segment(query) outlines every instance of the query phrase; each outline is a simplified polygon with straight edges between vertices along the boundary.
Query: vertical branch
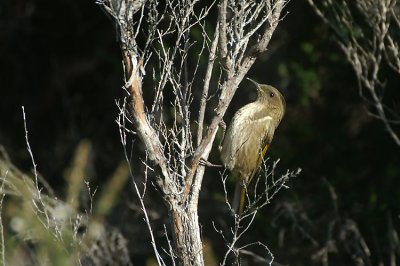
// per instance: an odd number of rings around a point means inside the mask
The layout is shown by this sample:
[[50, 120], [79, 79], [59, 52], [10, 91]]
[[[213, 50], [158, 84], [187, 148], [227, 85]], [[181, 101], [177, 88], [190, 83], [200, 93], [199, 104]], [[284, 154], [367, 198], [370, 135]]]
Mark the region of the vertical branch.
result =
[[205, 75], [203, 88], [200, 105], [198, 122], [197, 141], [197, 146], [199, 146], [201, 142], [203, 135], [203, 128], [205, 112], [209, 89], [211, 77], [214, 65], [214, 61], [215, 61], [217, 55], [216, 55], [219, 38], [219, 24], [217, 24], [214, 33], [214, 35], [211, 47], [209, 54], [209, 56], [206, 73]]
[[[134, 37], [134, 32], [138, 32], [133, 29], [132, 17], [138, 10], [142, 9], [145, 1], [104, 1], [99, 3], [108, 14], [115, 19], [119, 35], [119, 39], [121, 47], [123, 59], [125, 79], [125, 86], [129, 91], [132, 97], [133, 115], [137, 133], [145, 145], [147, 153], [151, 160], [155, 161], [160, 168], [163, 175], [163, 179], [159, 180], [160, 185], [170, 182], [171, 183], [168, 165], [163, 153], [163, 148], [159, 138], [155, 131], [147, 119], [141, 87], [141, 71], [143, 62], [143, 58], [139, 59], [140, 58]], [[146, 223], [149, 229], [152, 245], [154, 251], [159, 265], [165, 265], [158, 252], [151, 226], [141, 194], [134, 180], [133, 179], [134, 186], [142, 206]], [[121, 129], [123, 133], [121, 140], [123, 144], [126, 143], [124, 129]], [[132, 171], [130, 176], [134, 177]], [[162, 186], [168, 188], [172, 188], [169, 186]], [[125, 153], [128, 162], [127, 154]]]
[[[28, 152], [30, 156], [32, 163], [34, 169], [33, 170], [35, 179], [35, 183], [37, 191], [40, 191], [39, 186], [38, 176], [37, 171], [37, 165], [34, 158], [32, 150], [30, 144], [28, 136], [28, 131], [26, 123], [25, 109], [23, 105], [22, 107], [23, 119], [24, 122], [25, 138], [26, 143]], [[39, 194], [40, 196], [40, 193]]]
[[230, 69], [230, 65], [228, 63], [228, 52], [227, 31], [228, 33], [227, 24], [227, 0], [222, 0], [220, 4], [219, 5], [218, 20], [220, 31], [219, 30], [220, 36], [219, 34], [220, 44], [220, 55], [223, 61], [224, 68], [229, 69]]
[[[127, 136], [126, 131], [126, 103], [124, 100], [123, 106], [118, 106], [120, 111], [117, 121], [119, 128], [121, 142], [123, 146], [125, 159], [128, 163], [128, 167], [130, 176], [132, 177], [132, 181], [134, 186], [135, 192], [139, 199], [140, 204], [143, 211], [144, 219], [148, 228], [151, 240], [151, 243], [158, 265], [165, 265], [165, 264], [160, 255], [157, 246], [153, 232], [148, 214], [144, 202], [144, 192], [142, 194], [139, 189], [137, 183], [133, 177], [133, 173], [132, 168], [129, 162], [128, 154], [126, 148], [126, 140]], [[146, 187], [142, 190], [145, 191]]]
[[124, 87], [128, 87], [132, 97], [133, 112], [138, 134], [145, 145], [148, 153], [151, 160], [155, 161], [160, 167], [164, 177], [167, 183], [170, 176], [169, 173], [167, 163], [163, 154], [161, 143], [158, 136], [147, 120], [142, 93], [141, 84], [140, 69], [142, 65], [142, 59], [138, 63], [137, 59], [128, 52], [123, 53], [124, 66], [125, 72], [129, 78]]
[[[196, 80], [203, 80], [198, 121], [196, 149], [194, 151], [194, 140], [192, 135], [190, 109], [193, 97], [192, 88], [195, 78], [198, 74], [198, 64], [193, 70], [189, 67], [191, 47], [196, 43], [191, 38], [191, 30], [199, 27], [204, 38], [208, 38], [205, 26], [205, 20], [217, 0], [205, 7], [196, 9], [195, 5], [204, 4], [197, 0], [182, 0], [166, 1], [164, 12], [144, 11], [144, 0], [103, 0], [99, 3], [115, 22], [119, 35], [119, 40], [122, 52], [125, 80], [125, 88], [132, 97], [132, 112], [137, 134], [143, 143], [148, 157], [161, 171], [162, 175], [157, 177], [157, 182], [169, 209], [176, 256], [180, 265], [204, 265], [202, 246], [197, 211], [198, 201], [204, 170], [199, 164], [201, 158], [207, 159], [212, 147], [218, 126], [228, 107], [239, 84], [259, 55], [264, 52], [279, 21], [280, 14], [286, 1], [282, 0], [263, 0], [259, 2], [232, 0], [222, 0], [218, 7], [218, 19], [211, 45], [205, 39], [199, 57], [207, 49], [209, 53], [207, 68], [204, 77]], [[217, 60], [217, 50], [222, 62], [223, 82], [217, 86], [221, 93], [210, 125], [203, 136], [204, 118], [207, 107], [208, 95], [211, 77]], [[156, 83], [154, 100], [150, 112], [146, 110], [142, 90], [142, 80], [146, 63], [153, 52], [156, 56], [152, 59], [158, 60], [155, 65], [153, 79]], [[145, 24], [148, 24], [147, 40], [143, 50], [138, 47], [135, 38], [140, 35]], [[164, 94], [167, 89], [171, 90], [173, 97], [167, 108], [164, 104]], [[165, 121], [163, 113], [172, 113], [171, 123]], [[135, 30], [134, 14], [142, 10]], [[158, 8], [154, 1], [149, 1], [149, 8]], [[145, 213], [146, 222], [151, 232], [150, 221]], [[157, 257], [158, 252], [152, 237], [153, 247]], [[228, 19], [228, 10], [236, 15]], [[141, 23], [147, 13], [146, 23]], [[186, 158], [192, 158], [188, 166]], [[143, 200], [143, 196], [137, 191], [138, 196]]]

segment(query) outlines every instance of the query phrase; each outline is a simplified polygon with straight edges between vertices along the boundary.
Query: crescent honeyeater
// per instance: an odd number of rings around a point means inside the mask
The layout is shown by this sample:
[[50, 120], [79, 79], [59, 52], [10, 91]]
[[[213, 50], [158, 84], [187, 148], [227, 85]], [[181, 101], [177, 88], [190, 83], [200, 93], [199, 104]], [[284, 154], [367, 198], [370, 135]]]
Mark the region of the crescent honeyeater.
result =
[[285, 99], [277, 89], [269, 85], [260, 84], [250, 79], [256, 86], [257, 90], [257, 99], [253, 102], [246, 105], [241, 108], [235, 113], [224, 137], [222, 145], [220, 149], [222, 162], [226, 168], [230, 170], [232, 174], [236, 179], [236, 188], [232, 207], [241, 214], [243, 210], [246, 190], [245, 189], [260, 166], [263, 158], [273, 138], [276, 129], [280, 123], [284, 115], [286, 107]]

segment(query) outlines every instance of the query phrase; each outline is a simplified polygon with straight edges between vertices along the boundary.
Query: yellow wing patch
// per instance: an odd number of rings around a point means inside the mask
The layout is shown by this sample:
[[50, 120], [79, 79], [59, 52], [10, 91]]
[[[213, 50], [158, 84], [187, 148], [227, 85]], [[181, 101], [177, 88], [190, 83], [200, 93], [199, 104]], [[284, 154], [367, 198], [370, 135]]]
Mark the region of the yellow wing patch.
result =
[[266, 144], [262, 151], [262, 154], [261, 159], [264, 157], [268, 149], [269, 145], [267, 144]]

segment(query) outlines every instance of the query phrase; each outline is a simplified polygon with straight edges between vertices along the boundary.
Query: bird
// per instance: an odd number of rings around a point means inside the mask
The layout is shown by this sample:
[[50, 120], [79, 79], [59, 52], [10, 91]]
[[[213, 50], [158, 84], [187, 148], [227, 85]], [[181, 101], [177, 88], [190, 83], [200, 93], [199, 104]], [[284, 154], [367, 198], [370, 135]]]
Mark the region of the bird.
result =
[[220, 148], [219, 146], [221, 160], [223, 163], [224, 167], [228, 169], [236, 180], [236, 187], [232, 207], [235, 212], [242, 213], [244, 206], [246, 189], [251, 180], [260, 167], [264, 156], [271, 143], [276, 129], [279, 125], [285, 113], [286, 107], [286, 102], [283, 96], [277, 89], [272, 86], [264, 84], [260, 84], [253, 80], [248, 78], [257, 88], [257, 98], [255, 101], [245, 105], [237, 111], [232, 119], [228, 128], [222, 138]]

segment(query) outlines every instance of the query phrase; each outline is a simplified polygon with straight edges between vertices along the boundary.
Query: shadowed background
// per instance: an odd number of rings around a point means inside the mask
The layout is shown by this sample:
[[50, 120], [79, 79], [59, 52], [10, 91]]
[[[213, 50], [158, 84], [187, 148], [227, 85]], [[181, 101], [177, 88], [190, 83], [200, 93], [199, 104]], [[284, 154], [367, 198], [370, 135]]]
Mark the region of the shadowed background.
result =
[[[294, 265], [310, 265], [311, 261], [320, 264], [319, 252], [327, 246], [328, 240], [336, 239], [338, 250], [330, 255], [330, 265], [353, 265], [352, 254], [357, 251], [339, 241], [348, 242], [349, 233], [357, 234], [349, 229], [352, 222], [371, 250], [373, 262], [383, 261], [386, 265], [390, 252], [399, 252], [399, 247], [393, 239], [393, 231], [399, 229], [400, 167], [399, 149], [390, 138], [379, 121], [368, 115], [368, 108], [359, 96], [354, 73], [333, 41], [331, 31], [316, 16], [304, 0], [290, 2], [286, 8], [287, 14], [272, 38], [269, 52], [256, 61], [248, 76], [262, 83], [268, 83], [280, 89], [287, 99], [287, 112], [267, 154], [273, 159], [281, 158], [279, 167], [282, 172], [287, 168], [303, 168], [302, 175], [290, 181], [290, 189], [281, 192], [271, 205], [257, 216], [255, 225], [247, 237], [249, 241], [261, 240], [267, 242], [278, 263]], [[25, 107], [30, 142], [39, 171], [60, 196], [66, 194], [66, 179], [79, 143], [83, 140], [89, 141], [91, 149], [83, 174], [93, 187], [103, 187], [124, 159], [116, 119], [118, 112], [115, 101], [124, 95], [121, 87], [123, 78], [120, 53], [112, 24], [93, 1], [53, 1], [16, 0], [0, 2], [0, 141], [15, 165], [24, 171], [30, 171], [32, 163], [26, 148], [21, 105]], [[128, 240], [133, 261], [140, 264], [151, 256], [150, 244], [142, 245], [148, 240], [132, 186], [126, 185], [116, 201], [113, 209], [105, 215], [107, 223], [120, 229]], [[224, 242], [212, 229], [211, 220], [222, 221], [228, 215], [224, 209], [222, 186], [216, 169], [208, 169], [203, 183], [199, 215], [203, 226], [203, 236], [217, 257]], [[243, 105], [255, 99], [255, 88], [248, 82], [243, 80], [225, 117], [228, 124], [234, 112]], [[400, 98], [399, 77], [387, 69], [387, 83], [384, 93], [387, 104], [396, 107]], [[165, 209], [153, 188], [148, 197], [159, 200], [149, 202], [155, 211], [154, 217], [156, 235], [162, 239], [162, 224], [167, 222]], [[141, 167], [138, 161], [133, 161], [134, 174], [139, 175]], [[210, 157], [213, 162], [220, 162], [216, 148]], [[337, 210], [332, 199], [333, 190], [337, 196]], [[136, 144], [135, 152], [143, 154], [141, 146]], [[338, 221], [333, 229], [328, 227], [333, 219]]]

